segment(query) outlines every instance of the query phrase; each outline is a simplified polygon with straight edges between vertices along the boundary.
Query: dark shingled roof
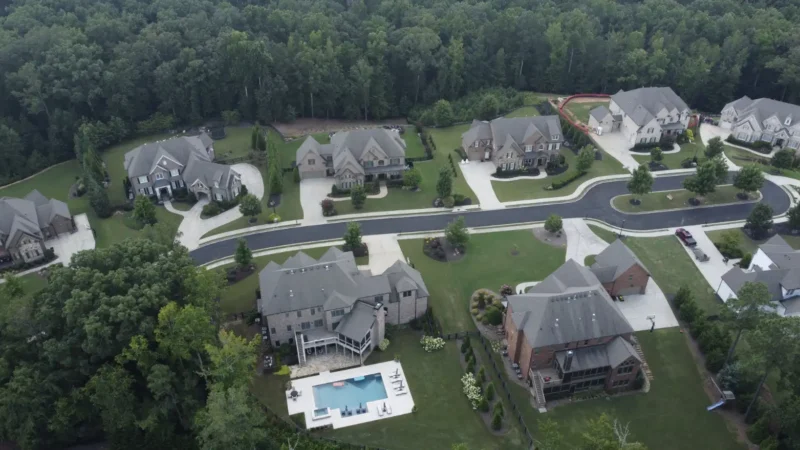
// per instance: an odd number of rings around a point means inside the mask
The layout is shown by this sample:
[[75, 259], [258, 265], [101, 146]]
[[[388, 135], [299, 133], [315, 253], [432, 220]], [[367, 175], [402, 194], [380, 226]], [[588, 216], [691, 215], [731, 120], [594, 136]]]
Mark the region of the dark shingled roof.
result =
[[617, 239], [605, 249], [600, 254], [596, 255], [595, 262], [591, 267], [592, 271], [602, 283], [612, 282], [634, 265], [638, 265], [649, 273], [645, 266], [638, 258], [621, 240]]

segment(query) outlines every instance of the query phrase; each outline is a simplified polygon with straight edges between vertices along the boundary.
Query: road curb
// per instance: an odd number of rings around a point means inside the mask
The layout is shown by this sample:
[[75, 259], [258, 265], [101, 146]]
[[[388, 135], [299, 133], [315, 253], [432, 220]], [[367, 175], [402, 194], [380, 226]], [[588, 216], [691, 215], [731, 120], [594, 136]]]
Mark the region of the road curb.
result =
[[[300, 251], [310, 248], [341, 245], [344, 241], [341, 239], [311, 241], [298, 244], [289, 244], [264, 248], [253, 250], [253, 257], [265, 256], [269, 254], [278, 253], [291, 248], [296, 248]], [[226, 263], [227, 259], [233, 262], [233, 253], [232, 255], [221, 258], [198, 265], [204, 267], [221, 263]]]
[[332, 219], [327, 219], [326, 223], [336, 223], [379, 219], [383, 219], [389, 217], [396, 218], [407, 217], [424, 216], [457, 213], [465, 213], [481, 211], [480, 205], [468, 205], [462, 209], [452, 208], [453, 209], [437, 208], [425, 211], [415, 212], [417, 213], [400, 210], [394, 211], [388, 211], [384, 213], [365, 213], [375, 215], [365, 215], [353, 214], [342, 216], [336, 216]]
[[267, 231], [271, 231], [301, 226], [300, 220], [295, 220], [294, 223], [286, 222], [269, 225], [263, 225], [236, 230], [212, 235], [206, 238], [202, 238], [198, 240], [198, 248], [223, 240], [227, 240], [233, 238], [242, 237]]

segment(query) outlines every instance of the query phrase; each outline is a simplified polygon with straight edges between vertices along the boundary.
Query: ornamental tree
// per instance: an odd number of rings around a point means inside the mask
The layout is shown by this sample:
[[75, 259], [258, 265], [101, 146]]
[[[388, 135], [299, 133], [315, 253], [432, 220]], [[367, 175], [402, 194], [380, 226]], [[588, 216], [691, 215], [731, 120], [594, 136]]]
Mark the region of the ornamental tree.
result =
[[439, 176], [437, 181], [436, 188], [437, 193], [440, 198], [444, 198], [452, 195], [453, 181], [453, 174], [452, 170], [448, 167], [441, 167], [439, 172]]
[[632, 177], [627, 186], [630, 193], [635, 196], [642, 196], [651, 192], [653, 183], [653, 177], [650, 171], [646, 165], [642, 164], [632, 172]]
[[724, 145], [722, 141], [719, 137], [715, 137], [710, 139], [705, 149], [704, 153], [706, 157], [710, 159], [714, 158], [723, 153], [724, 149]]
[[659, 147], [655, 147], [651, 149], [650, 153], [651, 161], [655, 162], [659, 162], [663, 160], [663, 152], [661, 148]]
[[563, 228], [563, 222], [561, 217], [555, 214], [551, 214], [545, 222], [544, 227], [548, 232], [555, 233], [559, 231]]
[[576, 166], [576, 170], [581, 173], [585, 173], [589, 171], [591, 167], [595, 160], [595, 151], [593, 145], [588, 145], [581, 149], [577, 157]]
[[751, 192], [758, 191], [763, 186], [765, 179], [763, 173], [759, 167], [755, 165], [745, 165], [735, 175], [733, 183], [734, 187], [742, 191], [745, 195]]
[[469, 232], [465, 225], [464, 217], [460, 216], [448, 224], [445, 229], [445, 236], [447, 241], [455, 248], [462, 249], [469, 242]]
[[716, 167], [712, 161], [707, 161], [700, 165], [697, 169], [696, 175], [684, 179], [683, 183], [683, 187], [687, 190], [701, 197], [715, 191], [717, 178]]
[[237, 264], [240, 268], [244, 268], [248, 267], [251, 263], [253, 258], [252, 252], [249, 248], [245, 239], [240, 238], [237, 242], [237, 247], [234, 255], [234, 259]]
[[367, 195], [363, 185], [355, 185], [351, 190], [351, 201], [354, 208], [358, 210], [362, 209], [364, 205], [367, 198]]
[[403, 175], [403, 180], [404, 186], [411, 188], [417, 188], [422, 181], [422, 177], [420, 171], [416, 168], [412, 168], [412, 169], [405, 171]]
[[346, 232], [344, 236], [345, 246], [351, 250], [354, 249], [359, 248], [363, 245], [362, 240], [361, 225], [357, 222], [348, 222], [346, 228]]
[[239, 208], [240, 212], [245, 216], [252, 218], [261, 214], [262, 210], [261, 202], [259, 200], [255, 195], [251, 194], [246, 194], [240, 199]]
[[132, 215], [134, 219], [144, 225], [157, 223], [155, 207], [150, 198], [144, 195], [138, 195], [134, 202], [134, 207]]
[[749, 229], [753, 235], [754, 238], [758, 239], [764, 236], [768, 230], [772, 227], [773, 223], [772, 217], [773, 213], [772, 208], [768, 205], [764, 203], [758, 203], [751, 212], [746, 221], [745, 227]]

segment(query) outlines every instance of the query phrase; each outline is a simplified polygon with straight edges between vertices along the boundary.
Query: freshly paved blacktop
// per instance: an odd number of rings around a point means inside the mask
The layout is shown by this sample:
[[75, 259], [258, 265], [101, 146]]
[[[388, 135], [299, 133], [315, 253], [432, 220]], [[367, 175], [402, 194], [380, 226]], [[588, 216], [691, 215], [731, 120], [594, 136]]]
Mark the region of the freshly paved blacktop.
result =
[[[550, 214], [557, 214], [564, 218], [594, 218], [615, 226], [636, 230], [647, 230], [739, 220], [746, 218], [756, 203], [735, 204], [674, 211], [655, 212], [650, 214], [627, 214], [614, 210], [610, 205], [610, 198], [628, 193], [625, 180], [599, 184], [589, 189], [583, 197], [573, 202], [550, 204], [495, 210], [367, 220], [361, 221], [363, 235], [367, 235], [416, 232], [441, 230], [457, 216], [464, 216], [468, 227], [496, 226], [545, 220]], [[270, 231], [244, 237], [252, 251], [284, 245], [341, 238], [345, 231], [346, 223], [331, 223]], [[236, 239], [212, 243], [194, 250], [190, 253], [197, 263], [202, 264], [232, 255], [237, 244]], [[762, 189], [763, 197], [762, 202], [770, 205], [776, 215], [784, 213], [790, 206], [790, 199], [784, 190], [768, 180]], [[682, 188], [682, 181], [687, 175], [655, 178], [653, 191]]]

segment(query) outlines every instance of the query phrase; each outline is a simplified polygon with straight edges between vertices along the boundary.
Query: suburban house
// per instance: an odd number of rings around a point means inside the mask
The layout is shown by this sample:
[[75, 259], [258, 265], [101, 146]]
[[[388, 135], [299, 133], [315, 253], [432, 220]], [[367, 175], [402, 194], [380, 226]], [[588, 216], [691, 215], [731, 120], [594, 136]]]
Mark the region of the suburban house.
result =
[[258, 301], [258, 308], [269, 330], [269, 336], [274, 347], [286, 343], [296, 346], [300, 363], [304, 364], [307, 356], [341, 351], [358, 357], [361, 363], [384, 338], [386, 324], [404, 324], [423, 315], [427, 310], [429, 294], [420, 273], [402, 261], [398, 261], [380, 274], [375, 275], [368, 270], [360, 270], [356, 265], [353, 253], [331, 248], [317, 260], [300, 251], [281, 265], [271, 261], [259, 274], [260, 294]]
[[669, 87], [648, 87], [627, 91], [620, 91], [611, 96], [611, 101], [608, 109], [613, 117], [620, 116], [619, 125], [612, 125], [612, 130], [617, 126], [628, 144], [632, 147], [637, 144], [652, 143], [657, 143], [665, 136], [678, 136], [687, 128], [690, 118], [690, 110], [686, 103]]
[[556, 159], [563, 140], [560, 120], [557, 115], [547, 116], [524, 117], [518, 118], [497, 118], [490, 122], [473, 120], [469, 130], [462, 134], [462, 146], [469, 160], [480, 161], [491, 161], [498, 169], [507, 170], [518, 170], [529, 167], [544, 167], [548, 162]]
[[211, 200], [231, 200], [239, 194], [242, 184], [240, 175], [229, 166], [212, 162], [214, 158], [213, 140], [204, 132], [196, 136], [182, 136], [142, 145], [126, 153], [124, 157], [124, 163], [134, 195], [142, 195], [155, 196], [160, 199], [172, 197], [173, 190], [186, 188], [200, 199], [204, 196]]
[[589, 116], [589, 127], [600, 134], [610, 132], [618, 131], [622, 120], [622, 115], [613, 115], [609, 109], [606, 106], [602, 105], [591, 109]]
[[402, 178], [405, 167], [406, 144], [397, 131], [381, 128], [366, 129], [338, 132], [332, 136], [330, 144], [321, 144], [309, 135], [296, 152], [296, 161], [301, 179], [329, 177], [334, 177], [338, 188], [347, 189], [375, 180]]
[[543, 406], [545, 402], [583, 391], [598, 389], [614, 392], [631, 389], [640, 370], [642, 360], [633, 345], [633, 328], [614, 304], [603, 285], [591, 270], [570, 259], [549, 276], [523, 294], [509, 296], [504, 325], [510, 360], [518, 365], [531, 387], [537, 406]]
[[772, 296], [773, 307], [771, 311], [784, 316], [800, 316], [800, 250], [795, 250], [780, 236], [776, 235], [760, 246], [753, 258], [750, 267], [746, 270], [736, 267], [724, 274], [716, 293], [724, 302], [731, 298], [735, 298], [738, 292], [746, 282], [760, 282], [765, 284]]
[[745, 96], [724, 106], [721, 113], [720, 127], [731, 130], [731, 135], [736, 139], [747, 142], [763, 141], [782, 148], [788, 147], [797, 150], [800, 146], [800, 106], [766, 98], [753, 100]]
[[39, 191], [33, 190], [23, 199], [7, 197], [0, 198], [0, 265], [11, 262], [15, 263], [22, 263], [33, 262], [44, 257], [46, 248], [45, 241], [56, 237], [60, 234], [75, 232], [75, 226], [70, 212], [67, 205], [61, 201], [44, 197]]
[[590, 269], [612, 297], [623, 295], [637, 295], [644, 294], [650, 277], [649, 271], [645, 268], [643, 264], [636, 256], [621, 240], [618, 239], [595, 257], [595, 262]]

